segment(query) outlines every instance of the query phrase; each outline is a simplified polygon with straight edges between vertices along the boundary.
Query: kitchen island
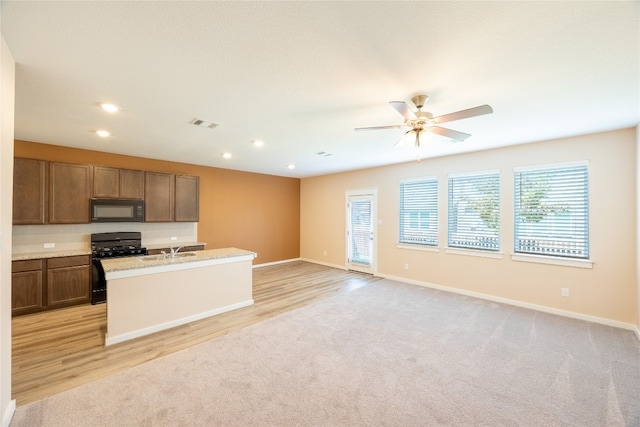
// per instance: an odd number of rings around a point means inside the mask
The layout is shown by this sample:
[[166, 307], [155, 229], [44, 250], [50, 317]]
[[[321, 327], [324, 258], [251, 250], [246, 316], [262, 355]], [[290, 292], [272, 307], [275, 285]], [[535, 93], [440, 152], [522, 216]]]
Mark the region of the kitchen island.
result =
[[174, 257], [159, 255], [104, 259], [102, 263], [107, 284], [107, 332], [104, 345], [111, 345], [211, 316], [252, 305], [252, 260], [257, 256], [254, 252], [233, 248], [224, 248], [201, 251], [178, 253]]

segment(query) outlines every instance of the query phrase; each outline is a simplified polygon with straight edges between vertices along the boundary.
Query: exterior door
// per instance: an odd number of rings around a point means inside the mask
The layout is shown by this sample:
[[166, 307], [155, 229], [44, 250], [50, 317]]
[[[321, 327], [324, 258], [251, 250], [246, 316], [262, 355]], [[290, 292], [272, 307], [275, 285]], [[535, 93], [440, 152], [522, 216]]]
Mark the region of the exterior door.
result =
[[375, 221], [375, 193], [369, 193], [367, 194], [355, 194], [347, 195], [347, 252], [348, 256], [347, 263], [348, 269], [373, 274], [375, 271], [375, 237], [374, 227]]

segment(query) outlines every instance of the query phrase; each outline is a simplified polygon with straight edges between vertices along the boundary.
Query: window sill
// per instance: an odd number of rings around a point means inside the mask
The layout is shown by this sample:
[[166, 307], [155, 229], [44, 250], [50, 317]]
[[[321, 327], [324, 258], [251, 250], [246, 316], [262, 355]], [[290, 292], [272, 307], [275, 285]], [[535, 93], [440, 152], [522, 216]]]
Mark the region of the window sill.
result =
[[399, 243], [398, 245], [397, 243], [397, 248], [404, 249], [421, 251], [430, 252], [440, 252], [440, 251], [439, 247], [435, 246], [429, 246], [425, 245], [413, 244]]
[[579, 259], [573, 259], [540, 255], [524, 254], [511, 254], [511, 259], [514, 261], [537, 263], [566, 266], [582, 268], [593, 268], [593, 261], [589, 260]]
[[469, 249], [453, 248], [446, 248], [445, 252], [449, 254], [472, 256], [496, 259], [503, 259], [503, 253], [501, 252], [486, 251]]

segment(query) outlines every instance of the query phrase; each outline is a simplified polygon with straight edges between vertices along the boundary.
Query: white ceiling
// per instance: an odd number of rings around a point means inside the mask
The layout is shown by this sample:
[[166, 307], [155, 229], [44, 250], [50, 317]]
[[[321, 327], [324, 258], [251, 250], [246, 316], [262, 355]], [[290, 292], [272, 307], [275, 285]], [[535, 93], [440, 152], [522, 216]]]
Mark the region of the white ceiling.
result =
[[[1, 1], [1, 31], [16, 61], [15, 135], [17, 139], [173, 161], [293, 177], [303, 177], [415, 160], [416, 149], [393, 147], [403, 130], [356, 132], [355, 127], [401, 124], [404, 120], [387, 102], [409, 100], [422, 92], [431, 96], [424, 108], [436, 116], [488, 103], [495, 113], [445, 124], [449, 128], [473, 134], [466, 142], [454, 143], [439, 137], [425, 144], [419, 154], [424, 158], [635, 126], [640, 122], [639, 58], [640, 54], [640, 2], [239, 2]], [[123, 108], [118, 114], [106, 114], [97, 105], [109, 101]], [[188, 124], [194, 117], [220, 124], [213, 130]], [[93, 132], [105, 128], [113, 135], [103, 140]], [[257, 138], [266, 142], [260, 149], [250, 143]], [[231, 160], [220, 157], [225, 150], [233, 154]]]

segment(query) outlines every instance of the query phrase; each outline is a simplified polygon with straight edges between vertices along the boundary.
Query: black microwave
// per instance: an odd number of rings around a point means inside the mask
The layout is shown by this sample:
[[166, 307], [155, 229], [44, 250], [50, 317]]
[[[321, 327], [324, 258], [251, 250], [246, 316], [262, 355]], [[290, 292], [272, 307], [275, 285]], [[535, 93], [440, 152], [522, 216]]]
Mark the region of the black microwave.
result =
[[144, 200], [120, 199], [91, 199], [91, 222], [144, 222]]

